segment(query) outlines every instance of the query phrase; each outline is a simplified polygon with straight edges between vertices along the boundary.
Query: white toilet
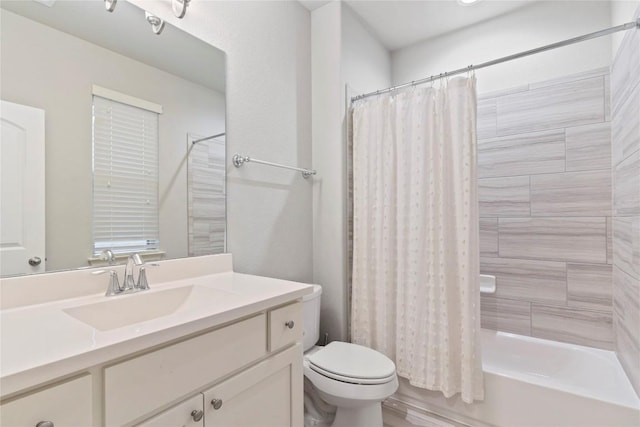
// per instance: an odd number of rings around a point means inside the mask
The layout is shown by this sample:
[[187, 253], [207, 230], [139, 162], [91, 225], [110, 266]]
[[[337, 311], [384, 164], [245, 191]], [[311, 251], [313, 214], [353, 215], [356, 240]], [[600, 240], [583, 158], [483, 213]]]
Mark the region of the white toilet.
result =
[[[335, 416], [331, 427], [383, 427], [381, 402], [395, 392], [398, 387], [395, 364], [384, 355], [372, 349], [354, 344], [342, 342], [332, 342], [324, 347], [314, 346], [319, 337], [320, 304], [322, 288], [315, 284], [313, 293], [304, 297], [304, 359], [305, 391], [305, 413], [326, 413], [326, 406], [325, 402], [336, 407]], [[309, 417], [305, 416], [305, 424], [320, 426], [325, 425], [318, 420], [309, 422]]]

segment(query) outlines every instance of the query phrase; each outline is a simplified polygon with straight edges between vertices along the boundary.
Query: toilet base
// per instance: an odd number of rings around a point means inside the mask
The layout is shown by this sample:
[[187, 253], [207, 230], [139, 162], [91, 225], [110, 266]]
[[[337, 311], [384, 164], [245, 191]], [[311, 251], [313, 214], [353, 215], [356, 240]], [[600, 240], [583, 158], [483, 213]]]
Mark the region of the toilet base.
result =
[[354, 407], [338, 407], [332, 427], [383, 427], [382, 409], [380, 401], [370, 404]]

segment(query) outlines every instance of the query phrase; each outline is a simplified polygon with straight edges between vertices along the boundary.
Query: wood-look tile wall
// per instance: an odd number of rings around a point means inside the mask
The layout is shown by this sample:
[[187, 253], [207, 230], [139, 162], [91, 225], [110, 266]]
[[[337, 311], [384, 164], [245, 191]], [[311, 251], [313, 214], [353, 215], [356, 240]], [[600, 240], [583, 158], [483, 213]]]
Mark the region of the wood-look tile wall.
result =
[[225, 166], [225, 138], [220, 138], [193, 145], [190, 149], [188, 159], [187, 187], [188, 199], [188, 250], [189, 256], [211, 255], [225, 252], [226, 228]]
[[[612, 221], [611, 116], [608, 97], [610, 80], [608, 67], [480, 96], [478, 104], [478, 154], [481, 272], [497, 276], [496, 295], [483, 295], [481, 299], [482, 327], [607, 349], [613, 349], [612, 290], [612, 234], [616, 224]], [[633, 175], [633, 159], [618, 172], [621, 181]], [[620, 209], [633, 209], [635, 201], [632, 197], [619, 202]], [[625, 194], [633, 192], [631, 186], [622, 184]], [[617, 248], [629, 258], [629, 250]]]
[[[628, 31], [622, 43], [611, 68], [611, 96], [612, 140], [611, 160], [613, 171], [613, 210], [612, 227], [613, 239], [612, 243], [613, 261], [613, 315], [615, 350], [620, 361], [637, 393], [640, 395], [640, 31]], [[636, 17], [640, 15], [639, 7]]]

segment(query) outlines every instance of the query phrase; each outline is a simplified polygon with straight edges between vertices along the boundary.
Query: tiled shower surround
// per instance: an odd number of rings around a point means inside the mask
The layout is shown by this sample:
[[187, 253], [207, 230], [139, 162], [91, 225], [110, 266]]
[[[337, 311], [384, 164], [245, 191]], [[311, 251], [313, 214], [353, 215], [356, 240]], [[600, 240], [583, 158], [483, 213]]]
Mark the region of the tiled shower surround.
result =
[[614, 348], [612, 317], [612, 202], [610, 84], [609, 69], [604, 68], [548, 81], [530, 84], [479, 96], [478, 111], [478, 162], [480, 218], [481, 273], [497, 276], [496, 294], [481, 297], [482, 327], [606, 349]]
[[640, 396], [640, 31], [629, 31], [626, 35], [613, 63], [611, 74], [612, 114], [613, 213], [613, 309], [615, 345], [616, 352], [636, 391]]
[[190, 147], [188, 162], [188, 181], [187, 185], [188, 201], [188, 250], [189, 256], [196, 256], [223, 253], [225, 249], [225, 217], [226, 213], [225, 190], [225, 138], [216, 139], [198, 143]]

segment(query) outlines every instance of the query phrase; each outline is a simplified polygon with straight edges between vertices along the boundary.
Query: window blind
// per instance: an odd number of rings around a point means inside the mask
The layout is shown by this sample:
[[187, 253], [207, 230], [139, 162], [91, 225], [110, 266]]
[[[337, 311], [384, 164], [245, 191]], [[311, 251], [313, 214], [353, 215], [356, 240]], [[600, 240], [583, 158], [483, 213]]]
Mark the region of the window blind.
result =
[[110, 249], [115, 253], [129, 253], [159, 250], [158, 173], [158, 113], [93, 95], [93, 252], [95, 257], [106, 249]]

